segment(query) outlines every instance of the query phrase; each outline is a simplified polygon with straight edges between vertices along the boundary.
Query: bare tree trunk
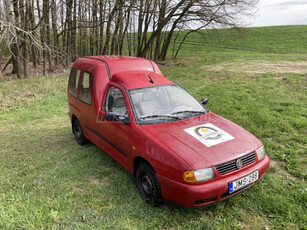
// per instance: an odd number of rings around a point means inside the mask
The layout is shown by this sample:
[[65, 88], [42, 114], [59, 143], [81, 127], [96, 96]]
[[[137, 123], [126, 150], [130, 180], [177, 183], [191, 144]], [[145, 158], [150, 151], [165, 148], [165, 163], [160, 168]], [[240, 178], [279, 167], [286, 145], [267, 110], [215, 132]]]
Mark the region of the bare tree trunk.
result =
[[[120, 0], [116, 0], [115, 5], [114, 5], [112, 10], [110, 14], [109, 15], [107, 24], [106, 33], [106, 39], [103, 50], [103, 54], [108, 54], [109, 52], [109, 44], [111, 37], [111, 33], [110, 28], [111, 30], [111, 24], [113, 20], [115, 13], [116, 13], [119, 1]], [[110, 6], [111, 8], [111, 4], [109, 4]]]
[[50, 7], [49, 0], [45, 0], [43, 1], [43, 5], [44, 23], [44, 32], [46, 45], [48, 50], [47, 54], [48, 62], [48, 71], [51, 72], [53, 71], [53, 64], [52, 55], [50, 47], [51, 43], [50, 30]]
[[153, 6], [152, 7], [152, 2], [153, 0], [146, 0], [145, 7], [145, 15], [144, 28], [142, 40], [142, 44], [146, 44], [147, 40], [148, 31], [150, 24], [150, 23], [152, 19], [155, 15], [154, 16], [154, 11], [151, 10], [151, 6], [153, 10], [156, 9], [158, 1], [154, 0]]
[[73, 28], [71, 34], [72, 32], [72, 60], [75, 60], [76, 58], [76, 46], [77, 30], [77, 1], [75, 0], [73, 2], [73, 20], [72, 24]]
[[132, 19], [134, 19], [133, 22], [132, 26], [133, 30], [132, 28], [133, 34], [133, 53], [135, 56], [137, 52], [136, 43], [136, 34], [135, 29], [133, 25], [135, 25], [135, 18]]
[[2, 55], [0, 52], [0, 80], [3, 79], [2, 68]]
[[[42, 50], [43, 54], [43, 76], [45, 76], [47, 71], [46, 64], [46, 57], [45, 40], [45, 24], [43, 19], [43, 24], [40, 29], [40, 36], [41, 42], [43, 46], [43, 52]], [[39, 0], [36, 1], [37, 9], [37, 10], [39, 18], [41, 18], [41, 14], [43, 14], [44, 15], [40, 8], [40, 4]]]
[[71, 47], [72, 41], [71, 33], [72, 25], [72, 5], [73, 1], [71, 0], [67, 0], [66, 5], [66, 20], [65, 24], [67, 24], [67, 28], [64, 29], [67, 30], [66, 36], [67, 34], [66, 40], [67, 44], [66, 45], [67, 58], [66, 59], [66, 65], [67, 67], [70, 63], [72, 59], [71, 57], [72, 55]]
[[[162, 2], [159, 11], [158, 28], [158, 29], [160, 28], [162, 29], [158, 30], [156, 37], [155, 51], [154, 54], [154, 60], [158, 60], [160, 56], [160, 52], [161, 36], [162, 31], [164, 26], [163, 25], [165, 19], [165, 15], [167, 3], [166, 0], [162, 0]], [[166, 21], [165, 26], [167, 23]]]
[[[29, 19], [30, 23], [31, 31], [33, 31], [36, 25], [35, 24], [34, 6], [34, 0], [32, 0], [30, 5], [29, 6], [29, 13], [30, 21]], [[35, 68], [36, 68], [38, 64], [37, 51], [34, 45], [30, 45], [31, 49], [31, 54], [30, 54], [34, 69]]]
[[[180, 0], [176, 6], [172, 8], [166, 17], [165, 16], [165, 11], [163, 15], [161, 12], [160, 12], [158, 25], [156, 30], [152, 32], [151, 36], [150, 37], [142, 50], [141, 55], [138, 55], [144, 57], [145, 57], [148, 51], [152, 45], [155, 39], [156, 39], [156, 49], [160, 48], [160, 40], [161, 33], [163, 29], [171, 19], [174, 15], [177, 10], [185, 3], [185, 0]], [[156, 59], [159, 55], [158, 54], [159, 51], [158, 51], [156, 52], [155, 53], [155, 57]], [[164, 3], [166, 6], [166, 0], [161, 0], [163, 1], [162, 4]], [[161, 7], [162, 11], [164, 9], [164, 5], [162, 5]]]
[[143, 44], [142, 43], [142, 34], [143, 28], [142, 28], [143, 26], [144, 14], [143, 10], [144, 0], [140, 0], [139, 4], [138, 21], [138, 30], [137, 37], [138, 41], [137, 48], [137, 55], [140, 56], [142, 51]]
[[110, 54], [117, 54], [118, 36], [119, 38], [118, 31], [120, 27], [120, 16], [119, 14], [121, 13], [118, 13], [116, 22], [115, 29], [113, 33], [111, 45], [110, 50]]
[[[28, 44], [28, 36], [25, 32], [24, 35], [24, 47], [23, 51], [24, 67], [24, 78], [28, 78]], [[30, 4], [30, 0], [25, 0], [25, 5], [24, 22], [24, 30], [27, 31], [28, 31], [29, 27], [29, 15], [30, 11], [29, 8]]]
[[79, 1], [78, 12], [78, 29], [79, 45], [78, 52], [79, 56], [84, 56], [83, 53], [83, 48], [82, 41], [84, 41], [84, 39], [82, 35], [83, 29], [82, 22], [81, 24], [82, 16], [82, 7], [81, 3], [83, 2]]
[[52, 0], [51, 5], [51, 9], [52, 23], [52, 27], [54, 39], [54, 42], [55, 56], [54, 58], [55, 64], [56, 67], [58, 64], [58, 60], [59, 44], [59, 40], [57, 26], [57, 18], [56, 5], [56, 1], [54, 0]]
[[[123, 27], [123, 20], [125, 20], [126, 23], [122, 33], [121, 32], [119, 47], [119, 54], [122, 55], [123, 55], [123, 50], [125, 38], [126, 34], [127, 34], [130, 22], [130, 20], [131, 10], [133, 6], [135, 1], [133, 0], [132, 0], [126, 12], [124, 19], [121, 19], [122, 21], [121, 23]], [[127, 37], [127, 40], [129, 52], [130, 53], [129, 37]]]
[[62, 56], [62, 65], [65, 66], [66, 66], [66, 61], [68, 53], [67, 55], [66, 50], [66, 37], [67, 32], [66, 28], [67, 22], [65, 20], [64, 7], [65, 5], [63, 1], [61, 5], [60, 11], [61, 27], [60, 27], [62, 31], [62, 44], [59, 50], [61, 52]]
[[[15, 28], [13, 27], [12, 27], [10, 35], [10, 39], [11, 43], [10, 44], [10, 48], [12, 52], [12, 54], [13, 68], [12, 73], [17, 75], [17, 78], [20, 79], [22, 78], [21, 74], [20, 61], [20, 56], [18, 42], [18, 35]], [[13, 3], [9, 0], [5, 0], [6, 16], [7, 21], [11, 24], [15, 26], [19, 16], [18, 13], [18, 5], [17, 1], [14, 1]]]
[[[94, 52], [93, 42], [94, 38], [94, 36], [92, 36], [93, 32], [93, 27], [92, 29], [89, 25], [88, 31], [89, 37], [89, 51], [90, 53], [88, 54], [92, 56]], [[93, 16], [91, 11], [92, 10], [88, 10], [88, 20], [91, 25], [93, 24], [92, 17]], [[90, 6], [91, 2], [93, 4], [92, 0], [89, 0], [89, 5], [88, 3], [89, 9], [91, 9], [91, 4]]]
[[[132, 55], [132, 51], [131, 36], [130, 38], [132, 31], [132, 25], [133, 23], [132, 22], [128, 24], [129, 30], [130, 28], [130, 33], [126, 33], [127, 37], [128, 55], [130, 56]], [[129, 18], [129, 22], [133, 20]], [[130, 15], [129, 16], [130, 18]]]
[[93, 22], [94, 28], [94, 47], [95, 49], [94, 54], [97, 55], [99, 54], [99, 20], [98, 20], [99, 18], [97, 17], [98, 13], [98, 4], [97, 0], [94, 1], [93, 12], [95, 12], [95, 14], [93, 16], [94, 24]]
[[169, 32], [167, 37], [164, 41], [164, 43], [161, 51], [161, 55], [160, 59], [165, 61], [167, 53], [169, 45], [170, 45], [171, 40], [173, 36], [173, 33], [177, 27], [178, 24], [184, 16], [188, 10], [192, 7], [193, 3], [193, 0], [186, 5], [186, 6], [181, 12], [180, 14], [173, 23], [171, 30]]
[[100, 41], [99, 48], [99, 54], [102, 54], [103, 52], [103, 45], [104, 31], [104, 27], [106, 11], [106, 2], [108, 1], [104, 0], [99, 0], [99, 5], [100, 7], [99, 11], [100, 21], [100, 38], [99, 43]]

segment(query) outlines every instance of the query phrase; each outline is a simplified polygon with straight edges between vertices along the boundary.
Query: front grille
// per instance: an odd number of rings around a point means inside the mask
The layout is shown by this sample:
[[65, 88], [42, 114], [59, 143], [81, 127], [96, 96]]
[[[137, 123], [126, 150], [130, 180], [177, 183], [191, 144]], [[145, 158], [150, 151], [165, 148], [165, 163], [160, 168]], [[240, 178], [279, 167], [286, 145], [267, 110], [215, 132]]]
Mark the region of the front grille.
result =
[[219, 174], [222, 175], [224, 174], [238, 169], [236, 165], [236, 161], [239, 159], [241, 159], [242, 163], [242, 167], [243, 167], [251, 163], [255, 162], [256, 158], [255, 152], [252, 152], [242, 157], [225, 163], [215, 166]]

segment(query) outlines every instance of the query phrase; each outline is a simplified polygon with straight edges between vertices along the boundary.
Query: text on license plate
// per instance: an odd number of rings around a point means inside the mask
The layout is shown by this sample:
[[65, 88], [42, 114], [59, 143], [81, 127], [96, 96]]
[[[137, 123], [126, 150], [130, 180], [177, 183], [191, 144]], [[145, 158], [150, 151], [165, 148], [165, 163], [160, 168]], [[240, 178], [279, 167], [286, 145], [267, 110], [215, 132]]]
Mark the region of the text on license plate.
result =
[[244, 187], [249, 185], [249, 184], [253, 183], [258, 180], [259, 176], [258, 170], [242, 178], [236, 180], [229, 183], [229, 193], [232, 193]]

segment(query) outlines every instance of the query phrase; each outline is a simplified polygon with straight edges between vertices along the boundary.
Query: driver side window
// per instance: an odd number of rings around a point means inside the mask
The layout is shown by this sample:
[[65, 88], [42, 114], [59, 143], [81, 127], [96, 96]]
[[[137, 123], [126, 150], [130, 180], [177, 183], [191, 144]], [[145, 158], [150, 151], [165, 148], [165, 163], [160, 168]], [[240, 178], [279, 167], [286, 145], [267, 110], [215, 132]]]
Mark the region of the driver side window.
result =
[[124, 97], [120, 89], [113, 86], [109, 87], [104, 107], [106, 112], [115, 112], [119, 114], [119, 115], [123, 115], [127, 114], [127, 108], [125, 102]]

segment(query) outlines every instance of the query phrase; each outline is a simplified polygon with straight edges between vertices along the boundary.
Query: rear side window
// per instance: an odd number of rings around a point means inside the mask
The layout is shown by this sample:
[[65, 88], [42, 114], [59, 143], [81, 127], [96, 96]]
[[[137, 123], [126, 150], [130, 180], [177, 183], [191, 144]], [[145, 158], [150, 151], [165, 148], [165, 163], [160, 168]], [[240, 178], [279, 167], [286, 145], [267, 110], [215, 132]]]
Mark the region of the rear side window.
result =
[[92, 74], [87, 72], [83, 72], [80, 88], [80, 94], [79, 96], [80, 100], [90, 105], [92, 104]]
[[77, 93], [79, 82], [80, 72], [82, 72], [78, 69], [74, 68], [73, 67], [70, 73], [68, 88], [68, 90], [69, 94], [70, 94], [75, 97], [77, 97]]

